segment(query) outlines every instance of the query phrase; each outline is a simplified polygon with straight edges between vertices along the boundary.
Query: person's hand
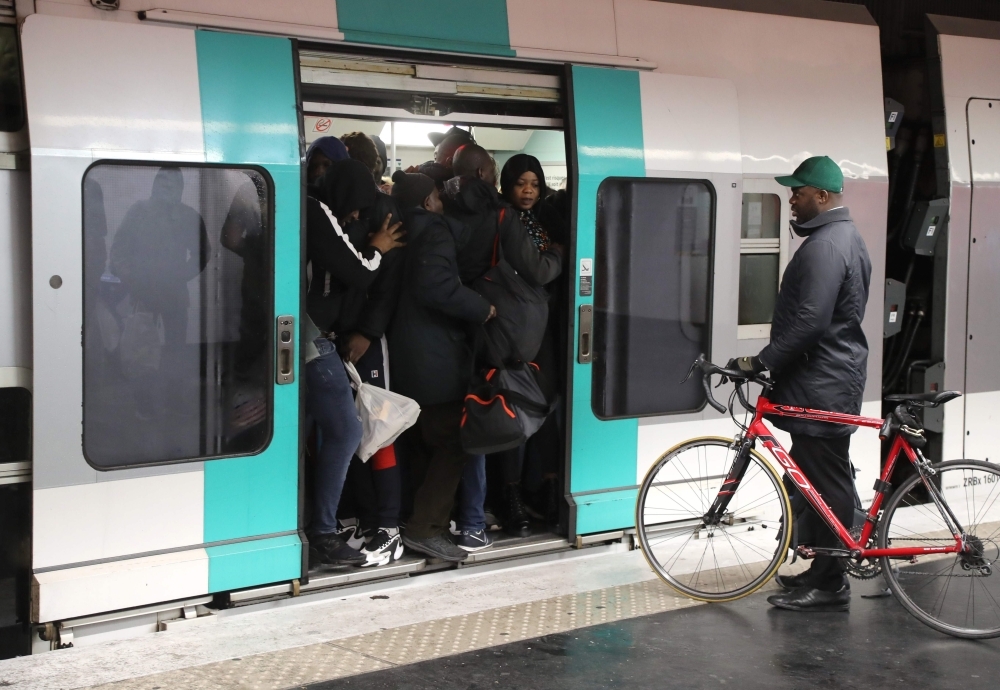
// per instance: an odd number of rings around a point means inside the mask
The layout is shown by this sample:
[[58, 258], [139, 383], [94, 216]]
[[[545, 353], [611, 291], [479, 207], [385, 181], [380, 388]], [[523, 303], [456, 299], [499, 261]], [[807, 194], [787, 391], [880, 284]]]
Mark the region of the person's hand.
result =
[[494, 318], [495, 318], [497, 314], [496, 309], [494, 305], [490, 305], [490, 309], [489, 314], [484, 323], [488, 322]]
[[419, 166], [415, 165], [411, 165], [404, 171], [407, 173], [415, 173], [419, 172]]
[[398, 241], [405, 233], [400, 231], [402, 223], [396, 222], [390, 226], [390, 222], [392, 218], [392, 214], [387, 214], [380, 229], [372, 235], [369, 241], [369, 245], [374, 247], [384, 254], [397, 247], [405, 246], [405, 243]]
[[738, 370], [747, 375], [756, 375], [766, 370], [766, 367], [758, 356], [744, 356], [744, 357], [734, 358], [727, 363], [726, 368], [732, 370]]
[[366, 353], [371, 344], [371, 340], [359, 333], [353, 333], [345, 338], [340, 348], [340, 355], [344, 360], [354, 364]]

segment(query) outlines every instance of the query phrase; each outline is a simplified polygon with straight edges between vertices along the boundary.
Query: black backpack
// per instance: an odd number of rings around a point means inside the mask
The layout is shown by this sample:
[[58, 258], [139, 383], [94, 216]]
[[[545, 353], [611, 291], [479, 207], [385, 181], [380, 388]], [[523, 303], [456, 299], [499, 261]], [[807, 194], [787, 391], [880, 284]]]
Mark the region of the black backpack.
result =
[[497, 316], [486, 323], [485, 327], [493, 348], [479, 354], [490, 367], [501, 367], [506, 362], [520, 361], [529, 362], [535, 358], [541, 346], [547, 324], [549, 295], [545, 288], [532, 286], [504, 259], [500, 239], [500, 229], [504, 221], [506, 208], [500, 207], [491, 267], [470, 286], [485, 298], [496, 308]]
[[[488, 369], [474, 375], [464, 405], [460, 428], [460, 439], [464, 450], [472, 455], [487, 454], [519, 447], [539, 429], [555, 407], [548, 402], [539, 381], [539, 369], [535, 363], [518, 362]], [[493, 350], [488, 334], [484, 333], [481, 341], [487, 344], [486, 350]]]

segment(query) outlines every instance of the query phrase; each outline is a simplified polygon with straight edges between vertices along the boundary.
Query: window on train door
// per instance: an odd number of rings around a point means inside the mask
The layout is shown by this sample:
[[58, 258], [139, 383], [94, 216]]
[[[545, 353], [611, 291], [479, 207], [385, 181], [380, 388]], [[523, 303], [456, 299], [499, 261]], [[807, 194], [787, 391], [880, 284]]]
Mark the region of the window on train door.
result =
[[742, 198], [740, 274], [739, 281], [738, 326], [761, 326], [759, 337], [767, 337], [768, 331], [766, 325], [771, 323], [778, 289], [780, 258], [780, 231], [781, 201], [777, 194], [761, 193], [744, 193]]
[[712, 275], [715, 193], [710, 182], [702, 180], [644, 178], [640, 179], [608, 178], [598, 189], [595, 266], [592, 409], [602, 419], [658, 415], [697, 411], [706, 404], [699, 380], [680, 383], [698, 354], [710, 352]]
[[17, 27], [13, 25], [0, 25], [0, 131], [18, 131], [23, 128], [25, 120], [25, 114], [18, 40]]
[[273, 302], [273, 196], [271, 178], [261, 169], [109, 162], [92, 165], [83, 179], [83, 249], [84, 353], [83, 440], [85, 458], [99, 470], [255, 453], [264, 449], [271, 438], [273, 366], [272, 324]]

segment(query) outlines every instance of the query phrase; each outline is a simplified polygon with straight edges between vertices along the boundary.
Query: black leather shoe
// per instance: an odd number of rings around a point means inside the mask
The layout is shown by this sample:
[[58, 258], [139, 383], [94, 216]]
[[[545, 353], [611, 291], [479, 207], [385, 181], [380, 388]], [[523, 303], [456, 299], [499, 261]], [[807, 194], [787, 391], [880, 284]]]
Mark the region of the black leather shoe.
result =
[[345, 540], [337, 533], [315, 535], [310, 538], [310, 546], [309, 559], [310, 567], [364, 565], [367, 561], [367, 557], [359, 551], [349, 546]]
[[804, 587], [810, 586], [808, 575], [808, 571], [804, 571], [796, 575], [777, 575], [774, 579], [776, 584], [780, 587], [786, 590], [792, 590]]
[[504, 523], [504, 531], [513, 536], [523, 538], [531, 535], [531, 522], [521, 494], [521, 484], [508, 484], [505, 488], [507, 510]]
[[850, 587], [846, 585], [836, 592], [831, 592], [820, 590], [810, 587], [804, 587], [792, 591], [774, 595], [767, 598], [768, 603], [775, 607], [787, 610], [809, 612], [846, 612], [850, 610]]

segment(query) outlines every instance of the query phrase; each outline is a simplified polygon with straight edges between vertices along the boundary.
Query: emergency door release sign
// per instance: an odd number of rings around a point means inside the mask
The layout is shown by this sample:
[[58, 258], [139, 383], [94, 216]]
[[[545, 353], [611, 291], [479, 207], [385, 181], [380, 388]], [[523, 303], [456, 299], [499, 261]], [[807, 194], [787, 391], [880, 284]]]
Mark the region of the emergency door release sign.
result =
[[580, 258], [580, 277], [579, 292], [580, 296], [591, 296], [593, 291], [593, 259], [589, 258]]

